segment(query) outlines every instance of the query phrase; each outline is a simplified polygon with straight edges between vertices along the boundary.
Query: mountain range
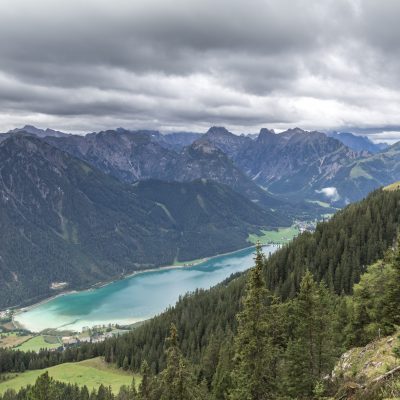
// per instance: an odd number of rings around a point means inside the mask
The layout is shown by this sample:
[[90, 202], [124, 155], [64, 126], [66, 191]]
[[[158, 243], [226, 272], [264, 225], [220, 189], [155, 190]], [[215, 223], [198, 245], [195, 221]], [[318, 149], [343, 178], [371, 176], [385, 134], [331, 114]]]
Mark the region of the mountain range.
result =
[[328, 132], [327, 135], [340, 141], [348, 147], [356, 151], [367, 151], [373, 154], [386, 150], [390, 146], [386, 143], [376, 143], [372, 142], [369, 138], [365, 136], [355, 135], [349, 132]]
[[[308, 132], [296, 127], [278, 134], [271, 130], [262, 129], [258, 135], [236, 135], [221, 127], [212, 127], [205, 134], [186, 132], [163, 134], [157, 131], [145, 130], [133, 131], [122, 128], [84, 135], [52, 134], [51, 130], [40, 131], [39, 136], [52, 145], [127, 183], [148, 179], [184, 182], [204, 178], [224, 184], [265, 208], [283, 207], [289, 215], [309, 217], [330, 212], [329, 207], [340, 207], [364, 197], [372, 190], [400, 178], [400, 172], [396, 170], [397, 146], [376, 145], [367, 138], [347, 133], [336, 133]], [[26, 133], [35, 134], [31, 126]], [[17, 132], [25, 132], [23, 127]]]

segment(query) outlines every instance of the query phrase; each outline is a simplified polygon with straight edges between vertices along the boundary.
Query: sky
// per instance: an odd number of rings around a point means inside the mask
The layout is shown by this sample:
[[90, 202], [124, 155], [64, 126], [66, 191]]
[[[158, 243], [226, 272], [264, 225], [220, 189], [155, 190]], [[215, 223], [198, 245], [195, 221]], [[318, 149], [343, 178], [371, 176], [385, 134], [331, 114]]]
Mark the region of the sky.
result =
[[210, 125], [222, 125], [237, 133], [253, 133], [264, 127], [280, 130], [296, 126], [310, 130], [345, 130], [368, 135], [375, 140], [396, 141], [400, 138], [400, 0], [82, 0], [0, 0], [0, 132], [27, 124], [73, 132], [85, 132], [113, 128], [205, 131]]

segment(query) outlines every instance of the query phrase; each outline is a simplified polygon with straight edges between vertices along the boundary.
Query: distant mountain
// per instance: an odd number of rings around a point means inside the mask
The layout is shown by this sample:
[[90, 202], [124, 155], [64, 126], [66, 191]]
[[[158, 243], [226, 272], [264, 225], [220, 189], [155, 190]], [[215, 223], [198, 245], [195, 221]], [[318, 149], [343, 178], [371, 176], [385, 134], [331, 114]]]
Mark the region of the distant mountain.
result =
[[356, 152], [350, 149], [339, 141], [329, 137], [320, 132], [309, 132], [296, 128], [277, 134], [273, 131], [266, 129], [261, 129], [257, 139], [234, 135], [221, 128], [213, 128], [196, 142], [210, 142], [230, 156], [238, 169], [242, 171], [255, 183], [272, 194], [279, 197], [285, 197], [290, 200], [300, 202], [301, 200], [334, 202], [338, 199], [328, 196], [326, 181], [337, 174], [339, 170], [354, 160], [368, 156], [367, 152]]
[[375, 154], [388, 148], [390, 146], [386, 143], [375, 143], [371, 141], [368, 137], [355, 135], [353, 133], [345, 132], [328, 132], [327, 135], [340, 141], [348, 147], [358, 152], [365, 151]]
[[160, 144], [176, 150], [181, 150], [182, 148], [190, 145], [201, 137], [202, 135], [201, 133], [189, 132], [174, 132], [170, 133], [162, 134], [157, 138]]
[[10, 135], [18, 133], [27, 133], [35, 136], [40, 138], [49, 137], [47, 136], [56, 137], [64, 137], [69, 135], [66, 133], [47, 128], [45, 129], [36, 128], [35, 126], [29, 125], [25, 125], [24, 127], [20, 128], [16, 128], [7, 132], [8, 135]]
[[[302, 200], [317, 204], [341, 207], [351, 202], [359, 200], [375, 189], [400, 178], [400, 145], [396, 144], [384, 150], [378, 151], [379, 146], [362, 137], [349, 134], [336, 135], [332, 137], [320, 132], [308, 132], [298, 128], [290, 129], [279, 134], [267, 129], [262, 129], [256, 139], [234, 135], [223, 128], [212, 128], [195, 143], [210, 143], [230, 156], [235, 166], [254, 182], [274, 196], [298, 202]], [[346, 139], [354, 139], [352, 146], [342, 143]]]
[[[127, 183], [150, 179], [185, 182], [203, 178], [227, 185], [239, 193], [267, 209], [283, 210], [290, 217], [302, 215], [306, 217], [329, 211], [318, 209], [318, 206], [341, 206], [364, 197], [370, 191], [397, 178], [392, 168], [394, 153], [388, 149], [381, 166], [373, 168], [379, 146], [373, 143], [366, 138], [345, 133], [327, 135], [320, 132], [310, 132], [296, 128], [277, 134], [273, 130], [262, 129], [256, 138], [233, 134], [223, 127], [211, 127], [205, 134], [182, 132], [165, 134], [152, 130], [142, 130], [132, 131], [121, 128], [82, 136], [66, 134], [46, 136], [46, 141], [97, 168]], [[353, 168], [366, 162], [373, 169], [367, 173], [371, 178], [357, 176], [361, 167]], [[46, 130], [39, 134], [46, 135], [55, 131]], [[36, 128], [28, 127], [28, 131], [37, 132]], [[304, 202], [309, 202], [308, 208]]]
[[54, 147], [35, 137], [17, 134], [0, 143], [0, 222], [2, 229], [2, 239], [0, 243], [0, 307], [5, 307], [39, 299], [52, 293], [50, 286], [52, 282], [68, 282], [69, 288], [82, 288], [99, 281], [118, 277], [122, 274], [142, 268], [170, 264], [177, 260], [188, 260], [228, 251], [246, 246], [249, 233], [256, 232], [262, 227], [279, 226], [287, 222], [274, 213], [262, 209], [226, 186], [204, 180], [188, 183], [174, 183], [151, 181], [128, 185], [108, 176], [86, 163]]
[[162, 133], [158, 131], [154, 130], [127, 130], [123, 128], [117, 128], [115, 131], [120, 134], [141, 135], [145, 135], [149, 137], [152, 141], [156, 142], [165, 148], [177, 151], [180, 151], [183, 147], [191, 145], [195, 141], [203, 135], [201, 133], [189, 132], [178, 132]]
[[222, 127], [217, 127], [213, 126], [196, 142], [203, 143], [207, 142], [211, 144], [219, 149], [230, 157], [234, 160], [240, 151], [253, 143], [252, 139], [247, 136], [239, 136], [229, 132], [226, 128]]
[[202, 137], [190, 145], [178, 151], [174, 150], [159, 141], [159, 133], [152, 131], [131, 131], [119, 130], [117, 131], [108, 131], [82, 136], [71, 136], [60, 138], [45, 138], [49, 143], [85, 161], [106, 173], [110, 174], [127, 183], [131, 183], [141, 180], [152, 179], [185, 182], [203, 178], [227, 185], [239, 193], [266, 208], [274, 208], [285, 204], [281, 200], [267, 193], [244, 174], [223, 151]]
[[354, 160], [344, 167], [328, 180], [325, 181], [326, 186], [335, 187], [338, 193], [346, 203], [352, 202], [364, 197], [373, 190], [381, 186], [385, 186], [395, 181], [400, 180], [400, 143], [396, 143], [386, 150], [366, 158]]

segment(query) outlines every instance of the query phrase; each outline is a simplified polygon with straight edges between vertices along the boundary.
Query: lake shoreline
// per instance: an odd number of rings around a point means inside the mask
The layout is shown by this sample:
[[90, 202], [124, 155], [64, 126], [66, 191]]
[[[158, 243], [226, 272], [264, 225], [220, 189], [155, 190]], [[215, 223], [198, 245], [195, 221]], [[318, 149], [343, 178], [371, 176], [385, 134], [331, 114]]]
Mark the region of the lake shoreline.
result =
[[[255, 248], [255, 245], [251, 245], [239, 249], [224, 253], [222, 253], [196, 260], [184, 262], [180, 265], [169, 265], [150, 268], [132, 272], [124, 275], [119, 278], [115, 278], [111, 280], [102, 282], [97, 282], [86, 289], [78, 290], [67, 290], [44, 299], [40, 301], [24, 307], [18, 308], [12, 317], [12, 322], [17, 329], [26, 329], [23, 324], [16, 320], [16, 317], [21, 314], [40, 306], [57, 298], [71, 294], [87, 292], [102, 288], [116, 282], [136, 276], [141, 274], [179, 269], [194, 267], [201, 264], [209, 261], [215, 258], [234, 254], [248, 249]], [[262, 245], [265, 246], [280, 246], [279, 242]]]

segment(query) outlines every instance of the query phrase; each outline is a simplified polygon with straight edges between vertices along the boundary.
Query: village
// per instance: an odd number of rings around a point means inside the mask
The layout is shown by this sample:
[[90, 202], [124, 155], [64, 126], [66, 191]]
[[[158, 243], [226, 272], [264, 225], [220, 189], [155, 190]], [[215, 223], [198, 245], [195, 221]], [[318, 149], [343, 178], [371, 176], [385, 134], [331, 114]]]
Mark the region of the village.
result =
[[0, 311], [0, 347], [4, 347], [24, 351], [33, 351], [38, 352], [44, 349], [51, 351], [59, 351], [78, 346], [85, 343], [98, 343], [110, 338], [124, 334], [130, 331], [133, 328], [129, 326], [120, 326], [115, 324], [103, 325], [98, 325], [91, 327], [84, 327], [81, 332], [49, 330], [49, 329], [36, 334], [14, 325], [12, 321], [12, 310]]
[[96, 325], [91, 328], [87, 327], [83, 327], [81, 333], [67, 336], [62, 336], [61, 339], [62, 348], [67, 349], [65, 348], [76, 346], [83, 343], [97, 343], [102, 342], [107, 339], [127, 333], [131, 329], [122, 328], [118, 325], [114, 324], [107, 325]]

